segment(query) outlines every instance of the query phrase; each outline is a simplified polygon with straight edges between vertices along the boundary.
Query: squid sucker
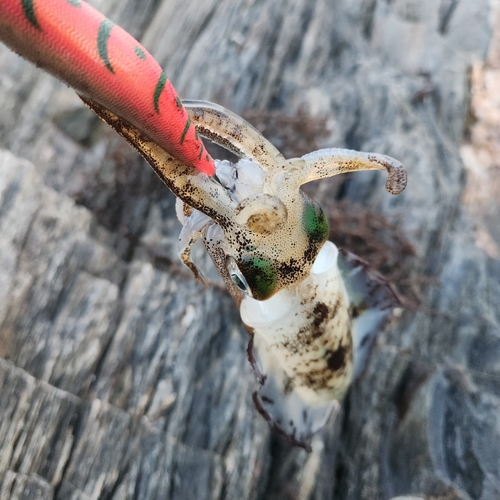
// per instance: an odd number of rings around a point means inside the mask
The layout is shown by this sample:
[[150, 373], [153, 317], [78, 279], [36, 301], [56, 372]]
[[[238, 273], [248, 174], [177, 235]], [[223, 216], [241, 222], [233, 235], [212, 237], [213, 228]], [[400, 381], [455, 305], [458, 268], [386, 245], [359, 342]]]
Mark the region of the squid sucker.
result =
[[391, 194], [399, 194], [406, 187], [406, 172], [398, 161], [388, 156], [342, 149], [324, 149], [293, 159], [287, 159], [253, 127], [239, 116], [213, 103], [198, 101], [182, 101], [198, 133], [241, 157], [237, 163], [215, 160], [216, 172], [211, 178], [176, 159], [131, 125], [95, 103], [86, 100], [87, 105], [138, 150], [177, 197], [177, 215], [183, 226], [179, 239], [181, 259], [201, 282], [207, 284], [204, 277], [191, 258], [191, 248], [198, 239], [202, 240], [215, 266], [240, 310], [242, 320], [250, 335], [248, 357], [260, 387], [253, 396], [257, 409], [273, 427], [297, 445], [309, 450], [311, 437], [320, 430], [339, 409], [339, 403], [354, 379], [362, 373], [377, 333], [388, 321], [400, 301], [386, 280], [355, 255], [339, 249], [327, 239], [330, 227], [321, 207], [300, 190], [301, 184], [340, 173], [364, 170], [386, 170], [388, 175], [386, 187]]
[[[399, 194], [406, 187], [406, 172], [398, 161], [385, 155], [341, 149], [324, 149], [288, 160], [253, 127], [239, 116], [215, 104], [201, 101], [181, 101], [157, 62], [134, 38], [82, 0], [0, 0], [0, 40], [18, 53], [72, 86], [85, 104], [139, 151], [166, 185], [178, 197], [177, 212], [183, 227], [179, 238], [181, 259], [203, 284], [206, 280], [191, 258], [191, 247], [200, 238], [239, 309], [242, 320], [250, 335], [248, 357], [260, 387], [253, 396], [257, 409], [273, 427], [299, 445], [309, 450], [311, 437], [321, 429], [335, 413], [351, 382], [362, 373], [377, 333], [387, 322], [399, 302], [389, 284], [360, 259], [327, 241], [329, 230], [327, 219], [320, 206], [300, 190], [301, 184], [342, 173], [366, 170], [385, 170], [388, 174], [386, 188], [391, 194]], [[212, 160], [199, 136], [209, 139], [241, 158], [236, 162]]]

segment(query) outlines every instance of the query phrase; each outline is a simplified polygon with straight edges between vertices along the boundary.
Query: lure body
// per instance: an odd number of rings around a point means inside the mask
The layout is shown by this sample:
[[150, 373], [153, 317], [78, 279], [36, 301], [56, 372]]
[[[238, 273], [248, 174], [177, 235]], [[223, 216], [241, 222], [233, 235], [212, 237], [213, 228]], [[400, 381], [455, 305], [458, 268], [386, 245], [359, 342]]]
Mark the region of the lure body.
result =
[[175, 90], [154, 58], [129, 34], [82, 0], [1, 0], [0, 5], [0, 39], [21, 55], [68, 84], [84, 97], [98, 103], [137, 128], [171, 154], [199, 171], [212, 175], [215, 167], [212, 159], [199, 139], [195, 129]]

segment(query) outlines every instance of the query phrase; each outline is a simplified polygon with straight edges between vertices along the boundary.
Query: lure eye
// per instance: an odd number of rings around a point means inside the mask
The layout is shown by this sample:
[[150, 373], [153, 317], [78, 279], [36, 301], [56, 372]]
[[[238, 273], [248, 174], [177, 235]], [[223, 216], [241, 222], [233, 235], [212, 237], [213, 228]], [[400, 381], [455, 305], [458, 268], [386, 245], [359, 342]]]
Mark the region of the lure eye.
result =
[[232, 281], [241, 291], [250, 296], [252, 295], [250, 288], [245, 278], [239, 269], [237, 265], [235, 260], [230, 256], [227, 260], [227, 269], [230, 277]]

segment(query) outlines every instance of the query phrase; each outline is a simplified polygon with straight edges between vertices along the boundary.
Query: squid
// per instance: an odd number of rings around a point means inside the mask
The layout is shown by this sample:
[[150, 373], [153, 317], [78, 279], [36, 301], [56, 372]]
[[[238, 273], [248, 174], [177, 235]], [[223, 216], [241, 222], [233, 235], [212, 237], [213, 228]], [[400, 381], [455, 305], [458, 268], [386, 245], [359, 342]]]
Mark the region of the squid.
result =
[[207, 281], [191, 258], [191, 249], [197, 240], [201, 240], [236, 304], [250, 337], [247, 353], [259, 386], [253, 397], [256, 408], [271, 425], [295, 444], [309, 450], [312, 436], [322, 429], [339, 409], [341, 400], [352, 382], [362, 374], [377, 333], [390, 319], [400, 301], [388, 282], [359, 258], [328, 241], [329, 225], [322, 208], [299, 189], [307, 182], [344, 173], [365, 170], [385, 170], [388, 174], [386, 188], [391, 194], [399, 194], [406, 187], [407, 175], [401, 163], [386, 155], [341, 149], [323, 149], [297, 158], [287, 159], [253, 127], [239, 116], [216, 104], [200, 101], [182, 101], [199, 134], [234, 153], [240, 158], [236, 163], [215, 160], [216, 173], [212, 176], [197, 172], [170, 155], [132, 126], [97, 104], [86, 100], [87, 105], [141, 153], [162, 180], [177, 197], [177, 215], [183, 226], [179, 239], [179, 256], [203, 285]]
[[[311, 438], [338, 412], [341, 401], [352, 382], [362, 374], [377, 333], [389, 320], [399, 302], [391, 286], [362, 260], [328, 241], [329, 225], [322, 208], [300, 189], [303, 184], [339, 174], [364, 170], [381, 170], [387, 173], [386, 190], [397, 195], [406, 187], [406, 173], [400, 162], [386, 155], [341, 149], [325, 149], [287, 160], [278, 150], [244, 119], [219, 105], [202, 101], [181, 101], [152, 56], [127, 33], [80, 0], [4, 0], [0, 5], [0, 39], [24, 56], [40, 65], [75, 88], [84, 103], [114, 129], [142, 155], [177, 198], [177, 215], [183, 226], [179, 239], [179, 257], [204, 285], [207, 281], [191, 257], [192, 245], [201, 240], [239, 310], [242, 321], [249, 334], [248, 357], [256, 377], [258, 388], [252, 396], [256, 407], [270, 425], [299, 446], [309, 450]], [[200, 137], [206, 138], [235, 154], [238, 162], [214, 160], [206, 151]]]

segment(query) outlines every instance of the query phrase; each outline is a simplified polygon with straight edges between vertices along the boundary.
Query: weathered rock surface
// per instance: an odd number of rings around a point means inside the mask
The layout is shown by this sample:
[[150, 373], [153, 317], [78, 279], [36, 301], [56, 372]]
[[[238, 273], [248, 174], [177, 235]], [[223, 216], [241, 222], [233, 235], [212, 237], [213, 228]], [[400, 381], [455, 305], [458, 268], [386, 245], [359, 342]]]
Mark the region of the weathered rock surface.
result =
[[[337, 420], [315, 439], [310, 456], [272, 434], [250, 401], [254, 383], [245, 352], [247, 338], [229, 296], [218, 287], [204, 291], [177, 262], [174, 199], [130, 148], [85, 110], [71, 91], [0, 46], [0, 388], [0, 499], [158, 499], [171, 498], [388, 500], [394, 497], [487, 500], [500, 498], [500, 262], [476, 243], [474, 216], [462, 206], [466, 175], [459, 151], [469, 119], [470, 67], [485, 60], [492, 35], [494, 11], [488, 0], [303, 0], [250, 2], [210, 0], [204, 2], [104, 0], [91, 2], [141, 40], [158, 59], [182, 96], [216, 101], [240, 113], [250, 109], [280, 111], [292, 120], [301, 110], [328, 129], [317, 145], [371, 150], [396, 156], [409, 168], [409, 183], [405, 194], [395, 198], [384, 192], [384, 176], [370, 172], [320, 183], [311, 189], [327, 207], [336, 202], [359, 203], [397, 229], [415, 254], [401, 262], [407, 280], [422, 299], [379, 338], [364, 378], [354, 385]], [[387, 238], [376, 231], [366, 238]]]

